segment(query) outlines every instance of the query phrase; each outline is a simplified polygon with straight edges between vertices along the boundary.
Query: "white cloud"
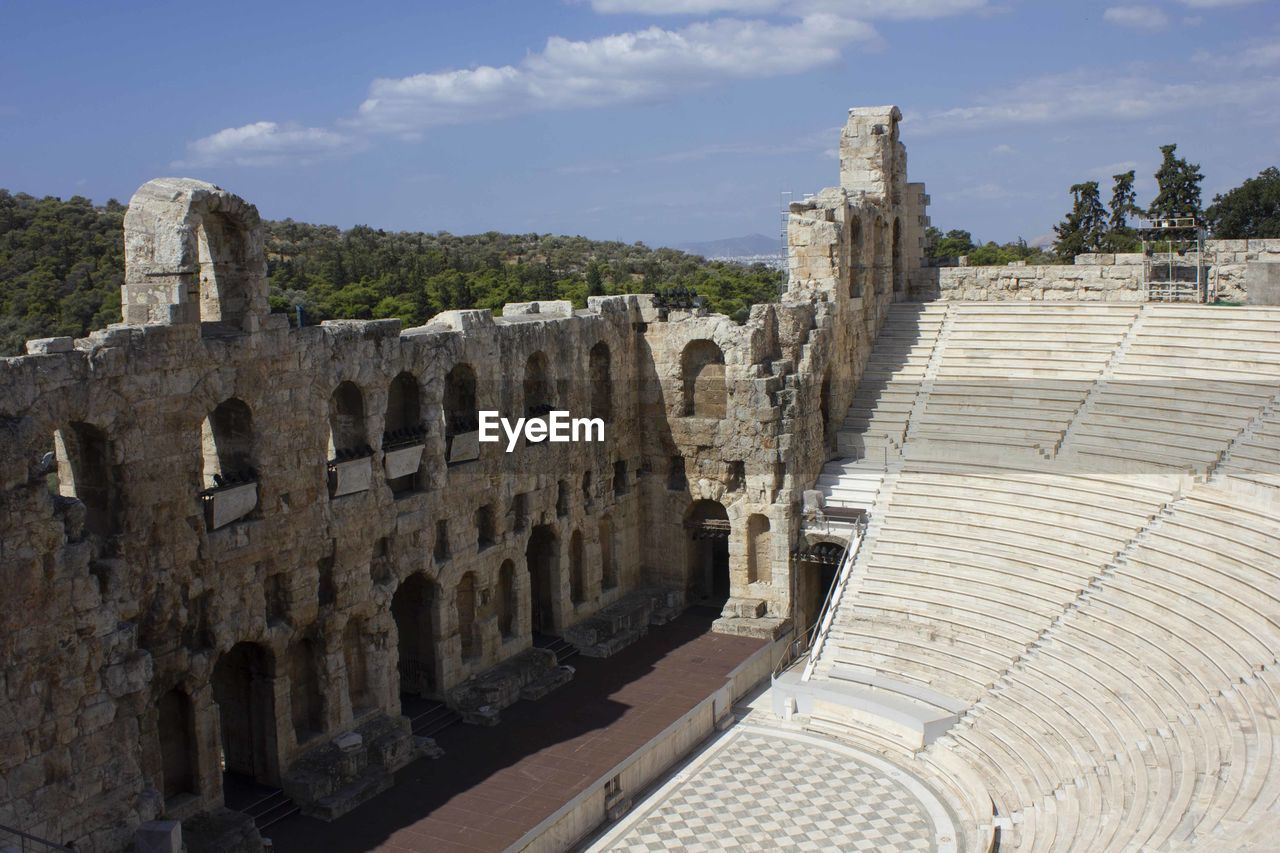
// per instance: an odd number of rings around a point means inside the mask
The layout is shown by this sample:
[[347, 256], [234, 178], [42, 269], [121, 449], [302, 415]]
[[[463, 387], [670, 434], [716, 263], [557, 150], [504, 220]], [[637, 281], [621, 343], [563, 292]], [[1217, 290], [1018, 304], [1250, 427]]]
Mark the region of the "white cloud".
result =
[[1017, 153], [1017, 149], [1009, 144], [998, 144], [991, 149], [991, 153], [998, 156], [1009, 156]]
[[769, 77], [801, 72], [836, 61], [850, 43], [875, 41], [875, 29], [861, 21], [820, 13], [783, 25], [727, 18], [691, 24], [675, 31], [657, 27], [583, 41], [551, 37], [542, 52], [531, 54], [517, 65], [489, 66], [375, 80], [351, 125], [372, 131], [414, 133], [435, 125], [460, 123], [518, 113], [618, 104], [665, 97], [685, 90], [727, 80]]
[[911, 132], [916, 136], [1007, 126], [1107, 121], [1125, 122], [1184, 112], [1191, 103], [1250, 112], [1251, 117], [1272, 121], [1280, 117], [1280, 77], [1252, 77], [1247, 81], [1236, 79], [1178, 81], [1151, 75], [1107, 69], [1087, 70], [1035, 78], [967, 105], [921, 114], [909, 114]]
[[269, 121], [261, 121], [238, 127], [225, 129], [189, 143], [187, 159], [174, 162], [178, 167], [199, 167], [224, 164], [247, 166], [277, 165], [288, 163], [307, 163], [343, 152], [352, 146], [353, 140], [345, 134], [325, 129], [288, 124], [284, 125]]
[[1166, 14], [1158, 7], [1150, 5], [1121, 5], [1106, 9], [1103, 16], [1104, 20], [1110, 23], [1131, 28], [1150, 31], [1160, 31], [1168, 28], [1170, 21]]
[[1180, 0], [1181, 4], [1194, 8], [1199, 8], [1208, 9], [1251, 4], [1258, 2], [1264, 2], [1264, 0]]
[[989, 8], [988, 0], [875, 0], [590, 0], [593, 10], [602, 14], [623, 13], [657, 15], [707, 15], [718, 14], [751, 15], [768, 14], [795, 17], [824, 13], [867, 20], [878, 19], [929, 19], [971, 12]]

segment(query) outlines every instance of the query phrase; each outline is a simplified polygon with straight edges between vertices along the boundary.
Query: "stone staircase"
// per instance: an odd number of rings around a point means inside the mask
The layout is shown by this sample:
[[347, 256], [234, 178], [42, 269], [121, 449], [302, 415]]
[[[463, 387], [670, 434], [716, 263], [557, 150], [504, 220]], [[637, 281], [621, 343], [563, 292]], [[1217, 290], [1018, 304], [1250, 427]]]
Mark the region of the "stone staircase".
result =
[[839, 453], [849, 458], [885, 462], [890, 455], [899, 455], [908, 429], [911, 414], [916, 405], [949, 308], [942, 304], [897, 303], [890, 307], [838, 436]]

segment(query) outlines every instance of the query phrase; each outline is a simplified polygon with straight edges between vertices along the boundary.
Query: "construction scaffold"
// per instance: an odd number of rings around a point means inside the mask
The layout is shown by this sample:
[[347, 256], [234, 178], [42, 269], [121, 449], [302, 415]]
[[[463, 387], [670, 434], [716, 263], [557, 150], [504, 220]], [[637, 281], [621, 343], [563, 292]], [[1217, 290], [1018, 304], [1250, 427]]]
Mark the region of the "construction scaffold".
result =
[[1203, 224], [1194, 217], [1145, 219], [1138, 223], [1138, 232], [1142, 240], [1143, 268], [1143, 284], [1148, 301], [1175, 302], [1211, 302], [1216, 298], [1217, 284], [1217, 258], [1209, 258], [1206, 253], [1206, 232]]

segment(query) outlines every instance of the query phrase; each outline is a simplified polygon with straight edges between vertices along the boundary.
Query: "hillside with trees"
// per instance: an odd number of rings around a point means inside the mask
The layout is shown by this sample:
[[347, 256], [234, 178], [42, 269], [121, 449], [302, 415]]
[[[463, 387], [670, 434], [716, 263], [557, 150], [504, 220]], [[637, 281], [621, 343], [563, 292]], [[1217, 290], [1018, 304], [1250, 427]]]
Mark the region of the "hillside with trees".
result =
[[[307, 324], [338, 318], [400, 318], [407, 325], [420, 325], [441, 310], [473, 307], [497, 309], [507, 302], [565, 298], [584, 308], [588, 296], [688, 288], [703, 296], [709, 309], [744, 321], [752, 304], [776, 300], [783, 286], [784, 274], [764, 266], [711, 261], [671, 249], [542, 234], [507, 235], [494, 232], [470, 236], [387, 231], [358, 226], [347, 230], [286, 220], [265, 222], [271, 309], [291, 312], [302, 305]], [[79, 195], [66, 201], [0, 191], [0, 355], [19, 355], [27, 339], [60, 335], [80, 336], [120, 319], [120, 289], [124, 269], [122, 225], [125, 206], [113, 200], [99, 207]]]

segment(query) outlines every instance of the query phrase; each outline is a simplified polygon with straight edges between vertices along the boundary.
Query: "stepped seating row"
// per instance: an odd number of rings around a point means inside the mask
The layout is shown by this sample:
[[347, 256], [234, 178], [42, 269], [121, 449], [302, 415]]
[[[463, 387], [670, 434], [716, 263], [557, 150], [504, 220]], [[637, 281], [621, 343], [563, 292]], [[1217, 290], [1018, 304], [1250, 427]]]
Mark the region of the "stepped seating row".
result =
[[1138, 324], [1125, 351], [1116, 361], [1110, 382], [1099, 388], [1094, 401], [1063, 449], [1106, 462], [1117, 458], [1176, 468], [1204, 469], [1214, 464], [1236, 436], [1280, 389], [1280, 337], [1274, 333], [1280, 321], [1280, 311], [1258, 308], [1179, 309], [1175, 306], [1151, 306]]
[[1096, 581], [1022, 657], [959, 725], [929, 748], [961, 756], [982, 778], [999, 813], [1016, 817], [1006, 839], [1013, 850], [1164, 849], [1172, 844], [1193, 846], [1220, 827], [1254, 819], [1280, 802], [1280, 670], [1280, 569], [1273, 555], [1280, 550], [1280, 512], [1260, 508], [1246, 497], [1204, 488], [1170, 506], [1100, 580]]
[[1001, 312], [984, 305], [955, 305], [949, 330], [921, 420], [912, 426], [913, 438], [1053, 449], [1132, 324], [1138, 308], [1131, 306], [1107, 306], [1081, 313], [1085, 306], [1031, 306], [1015, 312]]
[[1225, 475], [1238, 479], [1245, 480], [1273, 488], [1280, 488], [1280, 409], [1271, 409], [1251, 433], [1233, 448], [1222, 469]]
[[1170, 486], [1143, 486], [1107, 478], [1075, 476], [1014, 469], [990, 471], [975, 465], [912, 462], [899, 474], [871, 547], [859, 556], [856, 593], [843, 599], [828, 641], [831, 665], [867, 667], [971, 703], [980, 698], [998, 677], [1169, 498]]

